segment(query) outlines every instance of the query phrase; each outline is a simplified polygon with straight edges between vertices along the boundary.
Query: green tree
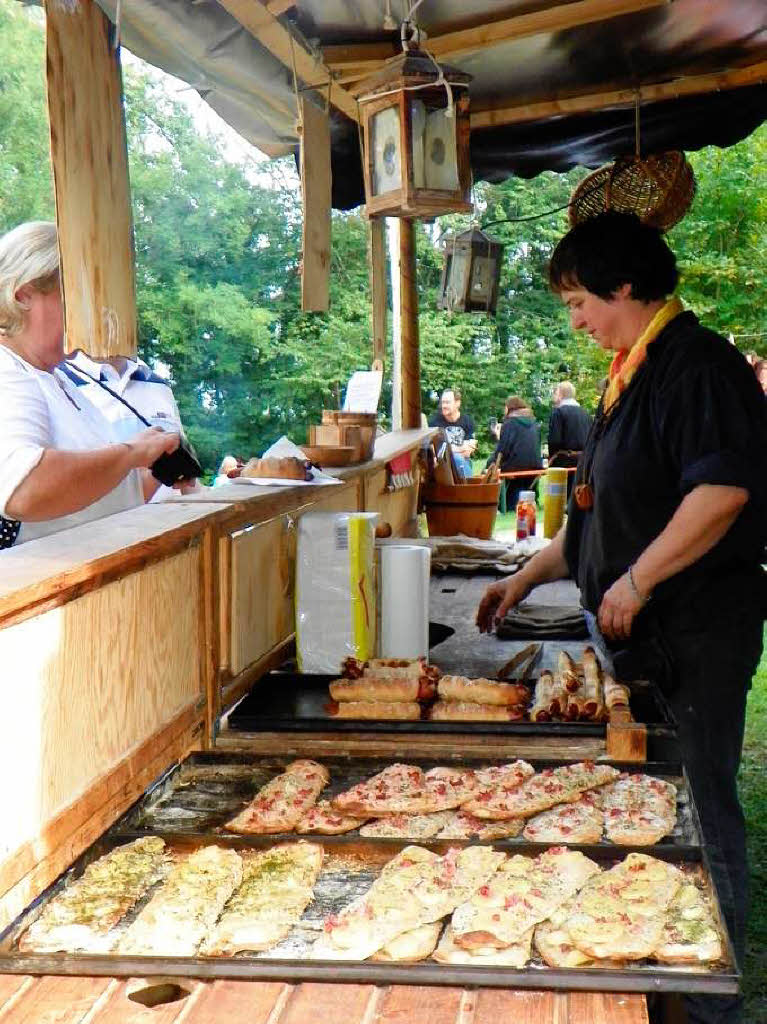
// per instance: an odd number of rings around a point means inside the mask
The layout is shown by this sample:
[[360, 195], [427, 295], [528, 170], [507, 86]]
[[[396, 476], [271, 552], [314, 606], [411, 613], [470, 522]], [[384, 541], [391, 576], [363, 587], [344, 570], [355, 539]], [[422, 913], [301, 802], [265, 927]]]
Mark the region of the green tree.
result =
[[45, 64], [41, 13], [7, 0], [0, 1], [0, 234], [26, 220], [53, 219], [54, 208], [48, 125], [45, 98]]

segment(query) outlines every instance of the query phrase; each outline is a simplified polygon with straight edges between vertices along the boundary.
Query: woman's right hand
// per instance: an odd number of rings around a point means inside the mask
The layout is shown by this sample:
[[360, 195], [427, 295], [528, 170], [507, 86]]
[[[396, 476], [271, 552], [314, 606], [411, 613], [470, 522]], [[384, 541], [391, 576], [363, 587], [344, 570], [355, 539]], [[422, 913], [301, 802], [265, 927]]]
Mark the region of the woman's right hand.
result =
[[173, 432], [168, 432], [155, 428], [150, 428], [133, 437], [129, 442], [123, 442], [130, 450], [133, 466], [137, 468], [150, 468], [161, 455], [175, 451], [180, 445], [180, 434]]
[[531, 585], [527, 583], [520, 572], [508, 579], [491, 584], [486, 590], [479, 605], [476, 618], [476, 623], [480, 631], [490, 633], [496, 624], [501, 620], [508, 610], [520, 603], [529, 593]]

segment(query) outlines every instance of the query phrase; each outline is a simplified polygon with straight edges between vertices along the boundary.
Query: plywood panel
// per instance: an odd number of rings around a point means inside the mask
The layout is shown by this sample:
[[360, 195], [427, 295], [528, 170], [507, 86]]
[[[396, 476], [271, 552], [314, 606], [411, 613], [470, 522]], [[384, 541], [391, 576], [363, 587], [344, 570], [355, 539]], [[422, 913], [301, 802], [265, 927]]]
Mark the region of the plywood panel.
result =
[[417, 515], [417, 485], [392, 491], [386, 491], [387, 473], [382, 468], [368, 475], [365, 486], [365, 511], [375, 511], [380, 514], [382, 521], [389, 523], [394, 536], [408, 536], [412, 535]]
[[110, 45], [109, 21], [94, 0], [46, 0], [48, 101], [57, 217], [59, 229], [68, 350], [79, 347], [96, 357], [136, 354], [136, 322], [132, 225], [119, 55]]
[[306, 95], [299, 99], [299, 113], [301, 121], [301, 179], [303, 206], [302, 254], [302, 311], [326, 311], [329, 307], [330, 264], [331, 252], [331, 194], [330, 129], [328, 112], [320, 109]]
[[292, 601], [293, 590], [288, 517], [280, 517], [266, 523], [252, 526], [232, 536], [231, 541], [231, 630], [230, 665], [232, 674], [236, 675], [294, 631]]
[[4, 667], [4, 686], [14, 691], [14, 722], [5, 742], [0, 745], [0, 804], [4, 809], [4, 824], [0, 841], [0, 859], [39, 832], [41, 826], [184, 708], [195, 702], [200, 695], [198, 631], [199, 603], [199, 550], [197, 546], [34, 618], [0, 631], [0, 662]]

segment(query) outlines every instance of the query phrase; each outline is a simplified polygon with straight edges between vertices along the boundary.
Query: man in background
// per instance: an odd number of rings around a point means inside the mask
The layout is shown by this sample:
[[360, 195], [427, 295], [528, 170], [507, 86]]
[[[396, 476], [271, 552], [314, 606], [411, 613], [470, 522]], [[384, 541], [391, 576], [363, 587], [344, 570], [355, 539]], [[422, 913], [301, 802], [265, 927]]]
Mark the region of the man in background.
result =
[[[500, 429], [499, 439], [495, 449], [488, 460], [488, 465], [500, 458], [500, 472], [517, 472], [525, 469], [534, 470], [542, 468], [540, 427], [535, 419], [531, 408], [525, 400], [518, 396], [509, 396], [505, 403], [505, 417]], [[537, 473], [527, 477], [516, 477], [505, 480], [507, 509], [511, 512], [515, 509], [520, 492], [534, 488], [537, 478]]]
[[477, 446], [474, 423], [470, 416], [461, 412], [461, 393], [456, 389], [445, 389], [441, 395], [439, 411], [430, 417], [429, 426], [441, 428], [451, 445], [455, 462], [459, 471], [464, 478], [472, 476], [471, 457]]
[[[548, 440], [549, 466], [564, 468], [575, 467], [584, 448], [593, 418], [580, 406], [575, 397], [575, 388], [571, 382], [563, 381], [556, 386], [553, 393], [554, 405], [549, 421]], [[572, 489], [575, 473], [568, 473], [568, 499]]]

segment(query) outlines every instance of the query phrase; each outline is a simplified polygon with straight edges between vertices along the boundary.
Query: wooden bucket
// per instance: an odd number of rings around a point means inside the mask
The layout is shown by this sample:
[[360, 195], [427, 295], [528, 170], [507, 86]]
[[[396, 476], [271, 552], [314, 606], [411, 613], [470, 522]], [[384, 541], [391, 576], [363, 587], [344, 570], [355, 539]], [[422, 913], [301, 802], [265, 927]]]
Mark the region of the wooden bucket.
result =
[[423, 495], [430, 536], [450, 536], [461, 534], [482, 539], [491, 539], [502, 482], [492, 483], [482, 483], [475, 477], [462, 484], [452, 485], [433, 483], [426, 486]]

